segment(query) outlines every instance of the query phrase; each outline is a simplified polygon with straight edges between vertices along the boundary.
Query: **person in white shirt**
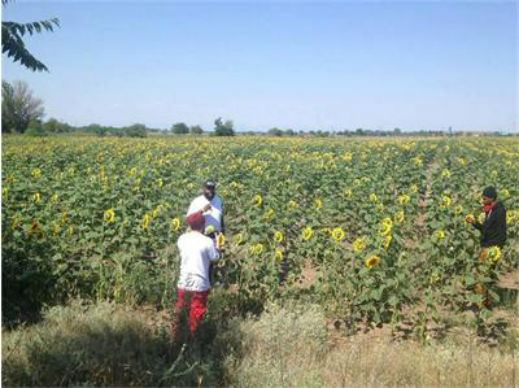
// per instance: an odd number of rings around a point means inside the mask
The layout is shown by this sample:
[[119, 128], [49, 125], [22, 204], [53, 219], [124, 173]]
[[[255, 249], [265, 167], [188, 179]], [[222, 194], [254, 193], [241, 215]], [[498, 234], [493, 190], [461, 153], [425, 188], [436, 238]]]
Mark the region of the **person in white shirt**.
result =
[[178, 292], [177, 301], [175, 307], [175, 317], [171, 327], [172, 333], [175, 339], [178, 339], [181, 322], [183, 314], [183, 310], [187, 310], [189, 319], [188, 323], [190, 331], [194, 335], [207, 310], [207, 301], [210, 289], [209, 272], [209, 267], [212, 262], [217, 262], [220, 258], [220, 251], [211, 239], [203, 234], [205, 223], [204, 217], [201, 212], [195, 212], [186, 218], [187, 224], [191, 227], [191, 231], [185, 233], [180, 236], [177, 243], [180, 253], [181, 262], [179, 279], [177, 284]]
[[203, 213], [205, 219], [207, 234], [214, 240], [215, 235], [221, 232], [225, 234], [224, 217], [224, 208], [222, 198], [216, 194], [216, 184], [214, 180], [206, 180], [202, 186], [203, 194], [195, 198], [191, 203], [188, 209], [187, 216], [200, 211]]
[[[216, 194], [216, 184], [214, 180], [208, 179], [203, 183], [202, 187], [203, 193], [192, 201], [187, 212], [187, 216], [189, 216], [196, 212], [201, 212], [205, 219], [205, 229], [204, 233], [214, 241], [220, 233], [225, 234], [224, 215], [224, 208], [222, 198]], [[214, 267], [211, 263], [209, 270], [209, 275], [210, 283], [213, 284]]]

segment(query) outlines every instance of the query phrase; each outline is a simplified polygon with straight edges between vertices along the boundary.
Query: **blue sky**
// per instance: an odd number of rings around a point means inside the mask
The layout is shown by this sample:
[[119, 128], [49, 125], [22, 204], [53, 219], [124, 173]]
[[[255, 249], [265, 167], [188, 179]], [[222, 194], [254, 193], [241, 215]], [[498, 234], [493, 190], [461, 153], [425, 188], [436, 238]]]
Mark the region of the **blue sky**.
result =
[[518, 99], [517, 52], [518, 5], [512, 2], [243, 2], [102, 2], [30, 2], [18, 0], [3, 7], [3, 20], [28, 21], [59, 17], [62, 27], [54, 32], [26, 38], [28, 49], [50, 68], [50, 73], [32, 73], [2, 55], [3, 78], [9, 81], [24, 79], [45, 102], [46, 118], [54, 117], [78, 126], [93, 123], [118, 126], [141, 122], [151, 127], [166, 128], [179, 121], [212, 129], [215, 117], [234, 120], [237, 130], [265, 130], [274, 126], [299, 130], [335, 130], [363, 128], [391, 130], [397, 126], [405, 130], [446, 129], [451, 126], [456, 130], [517, 130]]

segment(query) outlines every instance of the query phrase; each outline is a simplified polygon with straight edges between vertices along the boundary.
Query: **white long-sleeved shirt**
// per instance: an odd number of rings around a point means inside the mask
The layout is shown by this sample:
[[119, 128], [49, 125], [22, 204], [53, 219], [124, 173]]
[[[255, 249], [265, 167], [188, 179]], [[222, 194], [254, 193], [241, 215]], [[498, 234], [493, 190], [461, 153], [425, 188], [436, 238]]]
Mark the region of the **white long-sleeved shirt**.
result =
[[209, 278], [209, 267], [211, 262], [217, 262], [220, 258], [220, 253], [216, 248], [214, 242], [208, 237], [197, 231], [191, 231], [180, 236], [177, 243], [180, 253], [181, 263], [179, 280], [177, 284], [178, 288], [190, 291], [205, 291], [211, 289]]
[[222, 231], [222, 226], [221, 226], [224, 209], [222, 199], [216, 194], [210, 202], [204, 195], [200, 195], [193, 200], [190, 205], [188, 210], [187, 215], [188, 216], [198, 211], [200, 211], [208, 204], [212, 205], [209, 211], [203, 213], [205, 220], [206, 226], [211, 225], [214, 227], [217, 232]]

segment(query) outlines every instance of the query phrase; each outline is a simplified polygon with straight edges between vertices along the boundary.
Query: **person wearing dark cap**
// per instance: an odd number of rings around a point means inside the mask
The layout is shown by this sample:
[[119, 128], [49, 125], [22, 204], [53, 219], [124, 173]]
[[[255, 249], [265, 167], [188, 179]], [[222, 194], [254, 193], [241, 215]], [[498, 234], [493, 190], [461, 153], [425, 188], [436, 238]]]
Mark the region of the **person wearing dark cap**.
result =
[[[223, 201], [220, 196], [216, 195], [216, 181], [209, 179], [202, 184], [202, 194], [194, 199], [191, 203], [188, 210], [187, 215], [188, 216], [198, 212], [204, 216], [206, 225], [205, 228], [204, 233], [216, 243], [217, 237], [221, 234], [225, 234], [224, 215], [224, 210]], [[214, 267], [212, 263], [210, 266], [209, 273], [210, 283], [213, 284], [214, 280]]]
[[188, 210], [187, 217], [195, 212], [200, 212], [204, 215], [206, 224], [207, 234], [212, 238], [219, 233], [225, 233], [224, 218], [224, 207], [222, 198], [216, 194], [216, 184], [214, 180], [210, 179], [204, 182], [202, 186], [202, 194], [194, 199], [191, 203]]
[[177, 245], [179, 249], [181, 261], [179, 279], [177, 284], [178, 294], [177, 301], [174, 310], [175, 316], [171, 325], [172, 333], [175, 339], [179, 339], [181, 321], [184, 310], [188, 319], [188, 325], [192, 337], [196, 332], [201, 321], [207, 311], [207, 301], [210, 289], [209, 272], [210, 264], [219, 260], [221, 256], [220, 252], [218, 248], [211, 239], [203, 234], [205, 223], [204, 217], [201, 212], [194, 212], [186, 220], [191, 230], [181, 235], [178, 240]]
[[480, 241], [482, 248], [488, 248], [494, 246], [503, 247], [506, 241], [506, 210], [502, 202], [497, 200], [497, 192], [495, 188], [491, 186], [484, 188], [482, 195], [483, 209], [485, 216], [483, 224], [471, 217], [467, 217], [466, 221], [472, 225], [481, 232]]

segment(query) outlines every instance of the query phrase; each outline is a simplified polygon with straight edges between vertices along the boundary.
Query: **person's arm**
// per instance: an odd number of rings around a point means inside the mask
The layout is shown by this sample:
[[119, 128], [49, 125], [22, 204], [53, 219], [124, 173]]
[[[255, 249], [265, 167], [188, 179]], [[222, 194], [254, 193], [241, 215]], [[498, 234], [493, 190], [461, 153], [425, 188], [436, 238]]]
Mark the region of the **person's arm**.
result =
[[473, 227], [480, 231], [482, 231], [483, 225], [476, 220], [475, 221], [472, 225], [475, 226]]

